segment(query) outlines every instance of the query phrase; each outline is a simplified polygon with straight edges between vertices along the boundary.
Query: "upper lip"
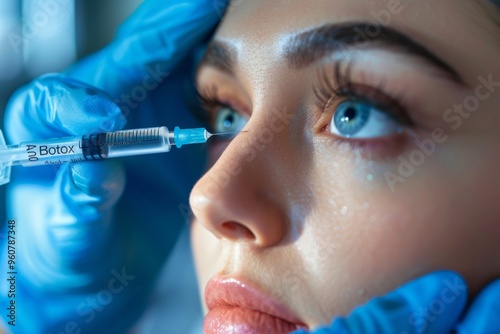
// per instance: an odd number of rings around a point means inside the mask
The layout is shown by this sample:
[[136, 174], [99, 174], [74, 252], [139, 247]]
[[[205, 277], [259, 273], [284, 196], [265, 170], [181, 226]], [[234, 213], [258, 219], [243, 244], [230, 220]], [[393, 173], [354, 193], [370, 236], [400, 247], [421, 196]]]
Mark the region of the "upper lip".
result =
[[286, 306], [278, 302], [257, 288], [241, 280], [230, 277], [214, 276], [209, 281], [205, 289], [205, 301], [209, 310], [222, 306], [237, 307], [245, 308], [267, 314], [284, 320], [299, 326], [305, 326]]

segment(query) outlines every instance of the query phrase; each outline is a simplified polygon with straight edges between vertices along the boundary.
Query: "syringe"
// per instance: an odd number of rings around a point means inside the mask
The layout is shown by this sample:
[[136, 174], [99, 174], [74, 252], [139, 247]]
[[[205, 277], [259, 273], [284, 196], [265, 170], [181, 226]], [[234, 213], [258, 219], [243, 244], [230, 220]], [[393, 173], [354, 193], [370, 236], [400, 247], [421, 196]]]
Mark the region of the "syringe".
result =
[[0, 129], [0, 185], [10, 182], [10, 167], [18, 165], [26, 167], [44, 165], [52, 165], [70, 162], [78, 162], [159, 153], [169, 152], [173, 144], [178, 148], [188, 144], [205, 143], [212, 135], [224, 135], [228, 134], [211, 134], [204, 128], [181, 129], [176, 126], [173, 132], [162, 126], [162, 127], [135, 129], [78, 136], [23, 142], [19, 144], [7, 146]]

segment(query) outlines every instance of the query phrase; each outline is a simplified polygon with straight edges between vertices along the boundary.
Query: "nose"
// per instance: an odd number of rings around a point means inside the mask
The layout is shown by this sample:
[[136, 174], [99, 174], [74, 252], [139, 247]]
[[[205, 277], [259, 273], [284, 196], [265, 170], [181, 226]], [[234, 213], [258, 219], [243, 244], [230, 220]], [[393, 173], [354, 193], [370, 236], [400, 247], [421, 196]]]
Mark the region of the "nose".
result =
[[272, 142], [259, 151], [258, 144], [251, 144], [250, 132], [236, 137], [209, 171], [200, 179], [191, 192], [190, 204], [197, 221], [210, 231], [218, 238], [223, 238], [235, 241], [244, 241], [260, 248], [270, 247], [279, 243], [284, 239], [290, 229], [285, 200], [280, 191], [278, 181], [278, 170], [276, 162], [276, 154], [272, 149]]

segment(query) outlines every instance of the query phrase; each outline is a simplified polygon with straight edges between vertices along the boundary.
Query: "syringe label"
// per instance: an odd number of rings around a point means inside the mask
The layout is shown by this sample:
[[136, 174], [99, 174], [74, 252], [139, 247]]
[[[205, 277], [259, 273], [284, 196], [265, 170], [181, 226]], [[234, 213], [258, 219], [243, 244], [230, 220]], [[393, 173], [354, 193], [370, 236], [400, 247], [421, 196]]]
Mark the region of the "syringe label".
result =
[[44, 143], [42, 146], [37, 143], [25, 143], [21, 146], [26, 150], [27, 155], [25, 159], [21, 159], [21, 164], [24, 166], [28, 166], [49, 164], [69, 162], [81, 161], [82, 153], [82, 149], [79, 141], [74, 139], [65, 143]]
[[54, 146], [45, 145], [41, 145], [37, 147], [37, 145], [27, 145], [26, 149], [28, 153], [29, 161], [38, 161], [39, 157], [48, 156], [55, 156], [71, 154], [76, 154], [75, 150], [75, 146], [71, 145], [72, 146], [62, 146], [58, 145]]
[[75, 152], [75, 147], [73, 146], [61, 146], [57, 145], [56, 147], [51, 147], [44, 145], [40, 147], [40, 156], [49, 155], [53, 156], [58, 155], [74, 154]]

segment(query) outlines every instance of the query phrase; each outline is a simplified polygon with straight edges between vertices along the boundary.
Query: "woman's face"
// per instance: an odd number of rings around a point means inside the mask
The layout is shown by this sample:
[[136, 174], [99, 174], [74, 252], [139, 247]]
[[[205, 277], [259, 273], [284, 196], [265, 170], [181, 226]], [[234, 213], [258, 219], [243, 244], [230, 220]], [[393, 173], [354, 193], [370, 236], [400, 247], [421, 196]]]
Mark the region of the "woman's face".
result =
[[190, 201], [195, 217], [192, 228], [192, 239], [200, 286], [208, 315], [203, 328], [208, 332], [228, 330], [267, 332], [264, 328], [290, 330], [296, 327], [280, 321], [276, 317], [311, 328], [329, 322], [333, 316], [344, 314], [376, 295], [382, 295], [414, 277], [443, 268], [458, 271], [468, 280], [472, 294], [500, 272], [500, 208], [500, 178], [497, 173], [500, 162], [500, 64], [500, 41], [499, 16], [487, 2], [465, 0], [419, 1], [377, 1], [325, 0], [305, 1], [251, 0], [232, 3], [198, 71], [197, 84], [214, 131], [245, 131], [231, 139], [214, 140], [210, 146], [211, 167], [193, 189]]

